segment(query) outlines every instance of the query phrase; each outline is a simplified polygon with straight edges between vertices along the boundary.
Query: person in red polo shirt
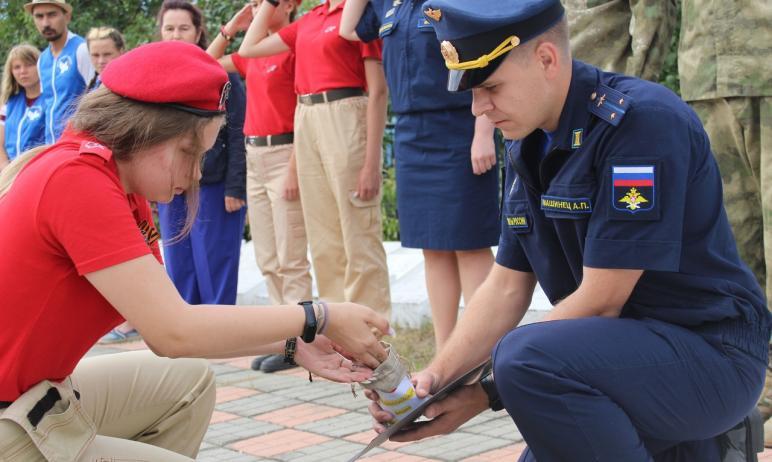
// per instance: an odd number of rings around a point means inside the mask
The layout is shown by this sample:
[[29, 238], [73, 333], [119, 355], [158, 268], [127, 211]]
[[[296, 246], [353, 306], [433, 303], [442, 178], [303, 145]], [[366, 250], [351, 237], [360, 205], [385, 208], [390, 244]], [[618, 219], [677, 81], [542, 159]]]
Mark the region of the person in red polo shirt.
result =
[[[254, 0], [239, 11], [222, 28], [206, 51], [218, 60], [228, 72], [237, 72], [246, 79], [247, 106], [244, 130], [247, 159], [247, 189], [248, 217], [256, 261], [265, 278], [271, 304], [294, 304], [302, 300], [308, 300], [312, 297], [310, 266], [307, 256], [308, 247], [299, 194], [293, 143], [296, 96], [294, 88], [295, 64], [295, 52], [287, 51], [270, 57], [247, 59], [236, 53], [223, 56], [236, 33], [247, 30], [262, 0]], [[296, 13], [298, 0], [282, 0], [270, 19], [269, 32], [274, 33], [291, 23]], [[282, 355], [256, 357], [252, 364], [252, 369], [272, 372], [294, 366], [285, 362]]]
[[[102, 335], [125, 320], [132, 322], [155, 353], [170, 358], [220, 358], [282, 351], [317, 374], [339, 381], [363, 380], [372, 373], [335, 353], [332, 342], [371, 368], [387, 357], [370, 328], [386, 333], [389, 323], [367, 307], [350, 303], [322, 305], [247, 307], [190, 306], [181, 297], [163, 268], [148, 200], [167, 202], [184, 192], [194, 212], [202, 156], [212, 145], [223, 122], [228, 77], [220, 65], [197, 46], [172, 40], [142, 46], [111, 62], [102, 74], [103, 86], [83, 97], [62, 138], [55, 145], [33, 150], [16, 159], [0, 176], [0, 251], [0, 378], [0, 454], [4, 461], [46, 461], [137, 460], [190, 461], [197, 453], [214, 407], [215, 380], [205, 361], [198, 359], [163, 359], [144, 351], [81, 359]], [[166, 66], [181, 71], [146, 77]], [[190, 212], [183, 232], [189, 230], [196, 213]]]
[[280, 0], [265, 0], [260, 6], [239, 49], [241, 57], [265, 57], [289, 51], [295, 52], [295, 91], [299, 95], [295, 118], [295, 143], [300, 195], [319, 295], [321, 299], [362, 303], [385, 315], [390, 311], [389, 277], [381, 237], [381, 146], [385, 121], [387, 98], [379, 41], [368, 44], [348, 42], [337, 34], [344, 4], [342, 0], [330, 0], [319, 5], [293, 23], [273, 34], [269, 34], [269, 23], [275, 9], [281, 6]]

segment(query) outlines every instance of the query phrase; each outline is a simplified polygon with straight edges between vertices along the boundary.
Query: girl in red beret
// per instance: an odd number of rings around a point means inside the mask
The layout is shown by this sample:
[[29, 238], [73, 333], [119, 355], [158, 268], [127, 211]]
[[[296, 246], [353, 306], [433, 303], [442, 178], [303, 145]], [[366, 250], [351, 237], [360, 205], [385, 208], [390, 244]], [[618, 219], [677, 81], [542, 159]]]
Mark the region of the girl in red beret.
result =
[[[26, 152], [7, 167], [0, 180], [0, 290], [0, 453], [5, 461], [147, 460], [160, 461], [189, 461], [196, 456], [214, 406], [215, 380], [205, 360], [160, 358], [219, 358], [285, 351], [299, 363], [319, 375], [345, 382], [365, 379], [371, 372], [357, 367], [333, 351], [331, 340], [370, 367], [387, 357], [370, 328], [386, 333], [389, 323], [367, 307], [351, 303], [262, 307], [192, 306], [184, 301], [163, 269], [148, 200], [166, 202], [184, 194], [189, 207], [182, 233], [188, 233], [195, 217], [200, 165], [204, 153], [212, 146], [223, 123], [228, 80], [221, 66], [200, 48], [181, 42], [161, 42], [140, 47], [111, 62], [101, 75], [103, 86], [84, 96], [63, 137], [55, 144]], [[158, 357], [147, 350], [81, 359], [102, 335], [126, 319], [135, 326]], [[177, 69], [181, 72], [157, 73], [161, 68]]]
[[350, 42], [338, 36], [343, 0], [329, 0], [315, 7], [296, 21], [274, 34], [268, 34], [268, 24], [275, 9], [281, 7], [281, 0], [265, 0], [260, 6], [239, 49], [241, 57], [265, 57], [292, 50], [295, 54], [295, 91], [299, 95], [295, 116], [295, 144], [300, 196], [319, 295], [322, 299], [363, 303], [384, 314], [390, 311], [389, 277], [382, 242], [381, 199], [381, 151], [387, 103], [386, 85], [381, 60], [380, 42], [367, 44]]

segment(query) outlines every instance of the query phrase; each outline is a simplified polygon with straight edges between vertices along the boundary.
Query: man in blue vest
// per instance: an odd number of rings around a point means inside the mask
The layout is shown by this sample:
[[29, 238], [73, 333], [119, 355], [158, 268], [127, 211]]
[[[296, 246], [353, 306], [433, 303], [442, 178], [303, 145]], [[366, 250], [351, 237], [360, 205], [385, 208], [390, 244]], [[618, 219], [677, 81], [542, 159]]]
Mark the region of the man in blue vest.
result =
[[[406, 441], [449, 432], [488, 407], [507, 410], [528, 445], [520, 461], [556, 462], [753, 461], [762, 447], [760, 418], [749, 419], [763, 385], [772, 317], [756, 279], [739, 258], [722, 202], [721, 179], [707, 137], [696, 114], [674, 94], [658, 84], [604, 71], [572, 59], [563, 8], [559, 0], [429, 0], [422, 7], [435, 28], [449, 74], [449, 91], [472, 90], [474, 115], [488, 117], [509, 140], [499, 248], [494, 268], [473, 297], [451, 337], [426, 370], [414, 375], [418, 396], [433, 392], [493, 353], [493, 367], [479, 383], [465, 387], [426, 409], [429, 420], [394, 438]], [[543, 322], [517, 327], [529, 307], [537, 281], [554, 306]], [[370, 410], [381, 423], [389, 417], [373, 403]]]
[[24, 5], [25, 10], [32, 15], [39, 33], [50, 43], [41, 55], [38, 64], [42, 93], [46, 107], [46, 144], [52, 144], [58, 139], [65, 126], [67, 120], [74, 111], [75, 100], [85, 91], [87, 84], [96, 74], [89, 57], [87, 45], [84, 39], [68, 30], [68, 26], [71, 20], [72, 6], [64, 0], [35, 0]]

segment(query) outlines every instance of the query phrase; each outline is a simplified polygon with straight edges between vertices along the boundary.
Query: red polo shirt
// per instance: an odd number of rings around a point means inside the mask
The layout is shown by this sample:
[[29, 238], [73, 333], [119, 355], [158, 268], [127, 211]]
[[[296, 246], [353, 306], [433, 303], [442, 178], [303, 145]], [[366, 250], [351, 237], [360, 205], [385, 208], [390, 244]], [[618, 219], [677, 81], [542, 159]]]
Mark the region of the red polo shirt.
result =
[[21, 171], [9, 192], [0, 199], [0, 323], [0, 401], [12, 401], [35, 384], [45, 379], [59, 381], [70, 375], [78, 362], [100, 337], [124, 320], [120, 315], [87, 280], [83, 275], [152, 253], [161, 261], [149, 203], [140, 196], [124, 193], [111, 151], [96, 141], [65, 131], [59, 142], [33, 160]]
[[345, 1], [332, 10], [328, 12], [328, 2], [323, 3], [314, 8], [295, 22], [277, 32], [281, 38], [296, 54], [295, 90], [299, 94], [318, 93], [332, 89], [349, 87], [367, 89], [363, 62], [366, 57], [381, 60], [381, 41], [377, 40], [366, 44], [361, 42], [351, 42], [340, 37], [338, 29]]
[[244, 127], [244, 134], [248, 136], [266, 136], [292, 132], [296, 102], [296, 94], [294, 88], [295, 60], [294, 52], [289, 51], [280, 54], [263, 58], [244, 58], [235, 53], [231, 55], [232, 62], [239, 72], [246, 80], [247, 97], [246, 116]]

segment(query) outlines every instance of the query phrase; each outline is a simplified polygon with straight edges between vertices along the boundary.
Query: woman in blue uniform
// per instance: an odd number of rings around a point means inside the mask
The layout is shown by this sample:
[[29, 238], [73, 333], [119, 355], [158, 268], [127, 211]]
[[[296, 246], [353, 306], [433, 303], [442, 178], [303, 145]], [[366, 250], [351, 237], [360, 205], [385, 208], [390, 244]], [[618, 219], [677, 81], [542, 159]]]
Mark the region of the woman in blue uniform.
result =
[[428, 293], [433, 317], [437, 347], [442, 346], [455, 325], [461, 293], [467, 303], [494, 263], [490, 247], [496, 244], [499, 235], [497, 199], [498, 186], [492, 124], [482, 119], [476, 121], [470, 110], [471, 94], [449, 94], [445, 89], [446, 71], [433, 28], [421, 8], [422, 2], [410, 0], [347, 0], [340, 29], [341, 36], [350, 40], [372, 41], [380, 37], [384, 40], [383, 58], [393, 111], [397, 114], [395, 141], [397, 196], [402, 246], [423, 249]]
[[[184, 202], [179, 196], [168, 204], [159, 204], [160, 233], [167, 242], [164, 255], [167, 271], [185, 300], [192, 304], [235, 304], [241, 243], [246, 213], [246, 160], [242, 129], [245, 117], [246, 93], [238, 75], [230, 72], [229, 79], [231, 84], [230, 95], [226, 105], [227, 125], [221, 129], [216, 143], [206, 156], [203, 164], [198, 218], [187, 238], [177, 240], [188, 212]], [[158, 15], [158, 23], [162, 40], [178, 40], [194, 44], [205, 50], [208, 44], [202, 12], [198, 7], [184, 0], [165, 0]]]
[[40, 52], [32, 46], [27, 44], [22, 44], [14, 47], [10, 50], [4, 67], [0, 97], [0, 171], [11, 160], [28, 149], [44, 144], [45, 139], [45, 125], [43, 99], [39, 97], [41, 93], [40, 81], [37, 69], [37, 62]]

